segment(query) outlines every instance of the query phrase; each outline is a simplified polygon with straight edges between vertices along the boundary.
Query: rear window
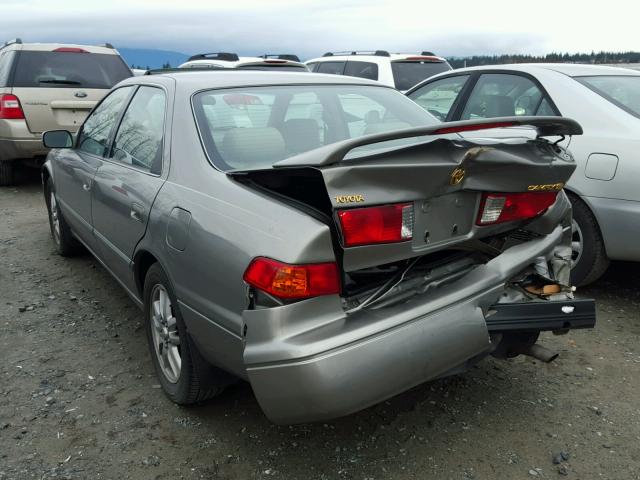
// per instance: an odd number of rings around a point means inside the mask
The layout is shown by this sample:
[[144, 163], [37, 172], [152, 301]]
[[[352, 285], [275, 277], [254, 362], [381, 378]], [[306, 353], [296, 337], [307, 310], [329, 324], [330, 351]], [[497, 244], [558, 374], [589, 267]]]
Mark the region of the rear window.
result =
[[344, 75], [374, 80], [378, 80], [378, 65], [374, 63], [370, 62], [354, 61], [348, 61], [344, 71]]
[[86, 88], [109, 89], [122, 80], [131, 76], [131, 72], [120, 56], [111, 54], [41, 51], [22, 51], [18, 57], [13, 86], [18, 87], [67, 88]]
[[251, 70], [267, 70], [271, 71], [275, 70], [284, 71], [291, 71], [304, 72], [309, 71], [307, 67], [302, 65], [280, 64], [260, 64], [258, 65], [241, 65], [237, 67], [238, 69]]
[[612, 103], [635, 116], [640, 117], [640, 76], [593, 76], [589, 77], [575, 77], [575, 79], [600, 95]]
[[[364, 135], [438, 123], [435, 119], [416, 104], [398, 92], [385, 87], [339, 85], [308, 85], [304, 86], [279, 86], [244, 88], [205, 91], [195, 95], [193, 102], [197, 122], [208, 157], [222, 171], [269, 168], [278, 161], [339, 141]], [[349, 158], [366, 154], [375, 150], [393, 148], [402, 145], [425, 140], [403, 139], [389, 142], [382, 142], [353, 150]]]
[[430, 77], [439, 73], [451, 70], [450, 65], [446, 62], [435, 62], [397, 61], [391, 63], [392, 71], [396, 89], [405, 91], [409, 89], [418, 83]]

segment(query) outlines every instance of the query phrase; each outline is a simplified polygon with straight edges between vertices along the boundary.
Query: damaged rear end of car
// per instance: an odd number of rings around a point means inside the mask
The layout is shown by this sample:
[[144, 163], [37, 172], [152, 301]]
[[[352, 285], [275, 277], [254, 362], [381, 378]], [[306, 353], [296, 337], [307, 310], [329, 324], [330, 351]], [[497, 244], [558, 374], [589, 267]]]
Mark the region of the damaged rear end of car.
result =
[[[247, 187], [296, 209], [326, 225], [336, 260], [292, 265], [272, 256], [267, 248], [249, 264], [244, 276], [248, 294], [248, 307], [244, 312], [244, 360], [248, 377], [262, 409], [275, 423], [296, 423], [334, 418], [365, 408], [428, 380], [460, 372], [490, 353], [503, 358], [525, 353], [547, 362], [556, 357], [535, 342], [543, 330], [565, 333], [571, 329], [593, 327], [596, 319], [592, 300], [575, 300], [569, 278], [571, 263], [571, 206], [562, 188], [576, 167], [569, 153], [544, 137], [581, 134], [577, 123], [557, 116], [454, 123], [368, 135], [327, 145], [277, 162], [271, 169], [226, 172], [229, 177]], [[528, 124], [539, 130], [537, 139], [463, 140], [456, 132]]]

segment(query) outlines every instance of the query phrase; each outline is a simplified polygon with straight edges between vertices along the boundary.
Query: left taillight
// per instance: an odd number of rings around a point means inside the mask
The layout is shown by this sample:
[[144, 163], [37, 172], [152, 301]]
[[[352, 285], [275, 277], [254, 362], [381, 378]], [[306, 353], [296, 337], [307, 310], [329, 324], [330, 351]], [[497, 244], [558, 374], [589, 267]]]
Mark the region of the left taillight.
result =
[[375, 244], [393, 243], [411, 240], [413, 235], [413, 223], [414, 217], [413, 204], [409, 203], [397, 204], [341, 210], [337, 213], [341, 228], [345, 247]]
[[14, 95], [10, 94], [4, 94], [0, 96], [0, 119], [24, 119], [25, 117], [18, 98]]
[[337, 264], [333, 262], [310, 264], [289, 264], [265, 257], [256, 257], [249, 265], [243, 276], [245, 282], [252, 286], [279, 298], [286, 299], [300, 299], [340, 293], [340, 278]]
[[525, 192], [521, 193], [484, 193], [481, 202], [476, 224], [482, 226], [502, 223], [511, 221], [524, 220], [534, 218], [546, 211], [556, 200], [558, 192]]

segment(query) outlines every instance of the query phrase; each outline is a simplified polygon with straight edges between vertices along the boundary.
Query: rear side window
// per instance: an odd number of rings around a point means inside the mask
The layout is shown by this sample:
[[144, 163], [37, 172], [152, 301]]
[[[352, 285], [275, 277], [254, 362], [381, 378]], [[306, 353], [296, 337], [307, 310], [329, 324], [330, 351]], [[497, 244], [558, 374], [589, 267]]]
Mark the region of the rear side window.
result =
[[109, 89], [122, 80], [131, 76], [131, 72], [119, 55], [70, 52], [40, 51], [21, 51], [18, 57], [14, 79], [14, 87], [69, 88], [84, 88]]
[[640, 118], [640, 76], [593, 76], [589, 77], [575, 77], [575, 80], [583, 84], [613, 104], [634, 115]]
[[458, 75], [460, 76], [449, 77], [432, 82], [412, 92], [409, 97], [423, 108], [440, 120], [445, 122], [453, 106], [469, 77], [469, 75]]
[[444, 62], [395, 61], [391, 63], [391, 66], [394, 79], [395, 87], [399, 90], [405, 91], [424, 80], [439, 73], [452, 70], [448, 63]]
[[345, 62], [320, 62], [317, 68], [316, 72], [321, 73], [342, 75], [345, 67]]
[[165, 92], [159, 88], [142, 86], [137, 91], [122, 119], [113, 144], [112, 156], [113, 160], [159, 174], [162, 169], [162, 150], [166, 102]]
[[531, 79], [521, 75], [507, 74], [482, 74], [478, 80], [465, 106], [461, 119], [466, 120], [480, 118], [489, 118], [509, 116], [529, 116], [550, 115], [550, 103], [538, 85]]
[[13, 64], [13, 60], [15, 57], [15, 51], [8, 51], [0, 54], [0, 87], [4, 87], [9, 86], [9, 79], [11, 71]]
[[115, 90], [108, 95], [90, 115], [85, 122], [79, 135], [76, 148], [80, 151], [99, 156], [104, 156], [106, 147], [113, 129], [118, 119], [133, 88], [134, 87], [124, 87]]
[[348, 61], [344, 71], [344, 75], [374, 80], [378, 80], [378, 65], [374, 63], [369, 62], [353, 61]]

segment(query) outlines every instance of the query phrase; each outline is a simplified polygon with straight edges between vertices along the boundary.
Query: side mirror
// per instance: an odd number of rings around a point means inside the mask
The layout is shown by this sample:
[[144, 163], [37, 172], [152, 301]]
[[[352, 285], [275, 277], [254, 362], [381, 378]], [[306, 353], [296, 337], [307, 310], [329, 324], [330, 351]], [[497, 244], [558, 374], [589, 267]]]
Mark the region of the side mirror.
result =
[[50, 148], [71, 148], [73, 145], [73, 138], [70, 132], [65, 130], [54, 130], [52, 131], [48, 131], [43, 134], [43, 143], [45, 147]]

